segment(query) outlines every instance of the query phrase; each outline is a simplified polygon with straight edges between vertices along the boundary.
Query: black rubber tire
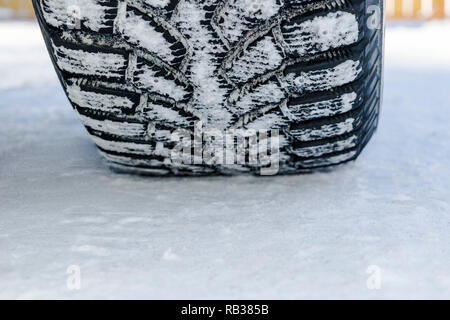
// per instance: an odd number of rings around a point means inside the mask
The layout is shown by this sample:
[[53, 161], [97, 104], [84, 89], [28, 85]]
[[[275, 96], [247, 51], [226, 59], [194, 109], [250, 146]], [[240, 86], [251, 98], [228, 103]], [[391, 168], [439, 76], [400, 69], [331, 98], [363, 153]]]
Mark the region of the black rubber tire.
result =
[[102, 154], [114, 168], [146, 174], [162, 175], [260, 173], [262, 164], [242, 163], [238, 165], [210, 164], [173, 164], [169, 152], [174, 146], [169, 133], [182, 128], [193, 134], [200, 119], [205, 127], [226, 130], [231, 128], [279, 130], [281, 135], [279, 173], [303, 173], [344, 163], [356, 159], [377, 128], [381, 99], [384, 16], [382, 0], [129, 0], [83, 0], [73, 2], [62, 0], [32, 0], [52, 60], [67, 96]]

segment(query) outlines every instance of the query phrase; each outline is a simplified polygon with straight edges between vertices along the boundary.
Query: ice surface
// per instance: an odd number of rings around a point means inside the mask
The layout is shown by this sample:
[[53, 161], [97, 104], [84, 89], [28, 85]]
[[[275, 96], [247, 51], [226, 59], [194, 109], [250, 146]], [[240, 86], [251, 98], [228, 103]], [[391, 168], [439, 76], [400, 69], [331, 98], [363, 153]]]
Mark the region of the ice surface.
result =
[[[146, 178], [112, 173], [106, 167], [66, 99], [55, 75], [36, 24], [23, 22], [0, 22], [0, 298], [450, 298], [450, 111], [450, 45], [448, 39], [450, 22], [390, 26], [387, 31], [385, 102], [379, 131], [357, 162], [327, 173], [273, 178], [242, 177], [224, 178]], [[70, 291], [66, 285], [66, 270], [71, 264], [81, 267], [81, 290]], [[381, 290], [369, 290], [366, 285], [370, 264], [381, 268]]]

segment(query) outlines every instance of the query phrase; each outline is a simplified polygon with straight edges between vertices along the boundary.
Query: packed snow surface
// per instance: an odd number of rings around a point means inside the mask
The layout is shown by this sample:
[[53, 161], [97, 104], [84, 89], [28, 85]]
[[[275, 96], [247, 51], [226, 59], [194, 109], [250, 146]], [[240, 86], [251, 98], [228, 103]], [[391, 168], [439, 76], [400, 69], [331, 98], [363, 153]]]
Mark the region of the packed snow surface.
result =
[[[37, 26], [34, 22], [4, 22], [0, 23], [0, 242], [0, 298], [450, 298], [450, 89], [450, 61], [449, 22], [394, 25], [387, 28], [384, 108], [378, 132], [358, 161], [331, 171], [309, 175], [266, 178], [251, 177], [169, 178], [148, 178], [113, 173], [108, 169], [71, 108], [55, 75]], [[67, 284], [71, 271], [81, 270], [80, 290], [70, 290]], [[207, 55], [205, 61], [198, 59], [198, 67], [208, 65]], [[380, 287], [373, 281], [379, 272]], [[213, 92], [212, 97], [221, 96], [220, 92]]]

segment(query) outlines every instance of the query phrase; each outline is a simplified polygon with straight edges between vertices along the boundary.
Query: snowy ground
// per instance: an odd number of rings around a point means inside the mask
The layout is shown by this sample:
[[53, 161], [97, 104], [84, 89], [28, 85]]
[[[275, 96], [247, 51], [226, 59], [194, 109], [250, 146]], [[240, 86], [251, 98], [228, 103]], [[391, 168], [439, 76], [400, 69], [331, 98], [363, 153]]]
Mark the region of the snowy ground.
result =
[[[449, 22], [390, 26], [387, 31], [387, 42], [384, 110], [378, 133], [358, 161], [329, 173], [273, 178], [242, 177], [226, 178], [147, 178], [114, 174], [107, 169], [71, 109], [56, 78], [36, 24], [29, 22], [3, 22], [0, 28], [0, 298], [450, 298], [450, 63]], [[67, 268], [72, 265], [81, 267], [81, 289], [70, 291], [66, 284]], [[373, 264], [381, 271], [381, 290], [370, 290], [365, 283], [370, 276], [366, 271]]]

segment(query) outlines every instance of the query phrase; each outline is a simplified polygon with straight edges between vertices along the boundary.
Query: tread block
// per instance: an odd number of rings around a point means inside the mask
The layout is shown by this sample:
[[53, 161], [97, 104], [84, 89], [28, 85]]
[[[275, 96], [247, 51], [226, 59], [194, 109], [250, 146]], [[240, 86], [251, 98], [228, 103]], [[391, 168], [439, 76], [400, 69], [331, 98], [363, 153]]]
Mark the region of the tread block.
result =
[[228, 75], [233, 82], [240, 83], [244, 83], [255, 77], [277, 69], [280, 67], [283, 61], [283, 53], [277, 45], [273, 36], [268, 35], [255, 42], [245, 50], [243, 51], [242, 55], [235, 60], [231, 68], [228, 69]]
[[85, 126], [95, 131], [108, 134], [117, 136], [123, 139], [131, 139], [142, 138], [147, 135], [147, 125], [143, 123], [124, 121], [117, 121], [106, 119], [97, 119], [85, 114], [79, 113], [77, 114]]
[[140, 112], [148, 119], [155, 122], [167, 123], [175, 127], [184, 128], [189, 128], [193, 126], [193, 122], [197, 119], [184, 111], [177, 108], [166, 103], [162, 102], [153, 101], [149, 101], [146, 105]]
[[362, 122], [362, 116], [361, 112], [350, 112], [344, 115], [324, 121], [320, 121], [319, 123], [313, 122], [311, 124], [303, 123], [291, 125], [291, 134], [298, 140], [304, 142], [331, 138], [349, 133], [359, 128]]
[[359, 60], [353, 60], [349, 59], [336, 65], [324, 67], [307, 71], [303, 71], [304, 69], [293, 66], [289, 67], [285, 70], [285, 81], [289, 91], [293, 94], [301, 94], [306, 92], [323, 91], [327, 90], [347, 84], [353, 81], [361, 74], [362, 70], [361, 64]]
[[327, 154], [338, 152], [356, 147], [358, 141], [358, 137], [356, 134], [352, 134], [348, 137], [345, 137], [339, 140], [334, 141], [330, 142], [326, 142], [321, 144], [303, 147], [295, 148], [295, 146], [292, 150], [292, 152], [299, 157], [304, 158], [315, 157], [319, 157], [323, 156]]
[[122, 141], [113, 140], [105, 139], [95, 135], [91, 134], [89, 135], [101, 150], [116, 152], [121, 153], [137, 154], [142, 155], [150, 155], [154, 154], [154, 149], [152, 145], [147, 143], [126, 142]]
[[172, 14], [180, 0], [144, 0], [145, 5], [159, 12], [169, 18]]
[[116, 169], [154, 175], [164, 175], [257, 173], [259, 168], [251, 165], [233, 166], [222, 165], [204, 166], [173, 164], [169, 154], [175, 145], [170, 136], [174, 130], [182, 128], [193, 134], [196, 123], [201, 120], [203, 128], [222, 131], [243, 129], [268, 131], [278, 129], [280, 141], [280, 173], [308, 172], [355, 159], [367, 143], [377, 126], [381, 92], [383, 31], [367, 29], [367, 6], [381, 4], [381, 0], [202, 0], [32, 0], [51, 56], [69, 99], [99, 150]]
[[281, 26], [281, 33], [289, 51], [294, 54], [300, 56], [309, 55], [353, 44], [359, 39], [359, 28], [356, 16], [352, 13], [344, 11], [331, 12], [325, 15], [317, 16], [311, 19], [304, 21], [300, 19], [295, 19], [285, 22]]
[[140, 96], [137, 94], [115, 90], [112, 93], [111, 90], [87, 88], [77, 84], [73, 83], [67, 85], [67, 91], [69, 100], [78, 107], [86, 108], [95, 111], [105, 112], [118, 115], [127, 114], [132, 113], [139, 104]]
[[112, 32], [114, 19], [117, 11], [117, 0], [42, 0], [40, 1], [44, 19], [51, 27], [67, 29], [82, 29], [97, 32]]
[[353, 159], [357, 156], [358, 152], [354, 149], [350, 149], [335, 155], [333, 155], [326, 157], [320, 157], [307, 160], [304, 160], [300, 161], [302, 166], [305, 168], [314, 168], [323, 167], [340, 164], [349, 161]]
[[115, 31], [127, 41], [132, 44], [142, 48], [151, 53], [157, 56], [162, 60], [173, 66], [179, 66], [186, 54], [186, 49], [182, 43], [161, 26], [154, 21], [152, 17], [147, 16], [135, 9], [127, 5], [126, 2], [120, 2], [117, 18], [115, 22]]
[[342, 94], [322, 100], [303, 103], [294, 102], [291, 100], [288, 105], [288, 109], [295, 121], [306, 121], [321, 118], [330, 117], [345, 113], [353, 109], [362, 99], [355, 91]]
[[279, 0], [229, 0], [225, 9], [219, 17], [219, 25], [223, 32], [225, 37], [229, 42], [232, 45], [236, 44], [242, 37], [252, 32], [264, 21], [266, 21], [278, 14], [282, 7], [282, 2]]
[[133, 71], [132, 78], [133, 83], [138, 87], [149, 92], [152, 92], [175, 100], [176, 101], [185, 101], [189, 100], [192, 94], [192, 89], [179, 81], [169, 72], [141, 58], [137, 58], [135, 64], [132, 68]]
[[164, 168], [165, 165], [164, 162], [158, 159], [146, 159], [136, 158], [131, 155], [117, 154], [109, 152], [105, 150], [100, 150], [100, 153], [109, 161], [116, 164], [134, 167], [143, 167], [157, 169]]

